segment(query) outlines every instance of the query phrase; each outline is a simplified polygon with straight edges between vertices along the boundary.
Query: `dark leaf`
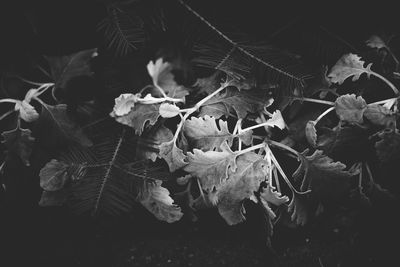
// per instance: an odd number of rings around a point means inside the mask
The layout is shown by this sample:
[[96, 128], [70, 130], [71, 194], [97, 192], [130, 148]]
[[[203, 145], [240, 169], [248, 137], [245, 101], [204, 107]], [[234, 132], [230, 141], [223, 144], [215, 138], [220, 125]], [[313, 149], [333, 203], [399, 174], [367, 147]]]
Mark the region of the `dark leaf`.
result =
[[311, 194], [322, 200], [336, 200], [341, 198], [345, 194], [349, 192], [350, 182], [350, 178], [354, 175], [348, 171], [345, 171], [346, 165], [340, 162], [335, 162], [330, 158], [324, 155], [321, 150], [317, 150], [311, 155], [307, 157], [308, 150], [306, 150], [300, 154], [300, 164], [297, 170], [293, 174], [294, 180], [302, 180], [301, 189], [302, 191], [311, 190]]
[[70, 117], [67, 112], [67, 105], [63, 104], [53, 106], [51, 105], [43, 105], [41, 117], [45, 122], [45, 125], [52, 125], [63, 139], [70, 140], [74, 141], [84, 146], [89, 146], [93, 145], [92, 141], [86, 136], [81, 127], [74, 122]]
[[90, 67], [90, 60], [97, 55], [97, 48], [92, 49], [84, 50], [79, 52], [64, 56], [58, 57], [46, 57], [50, 65], [51, 69], [51, 73], [55, 83], [55, 90], [61, 88], [65, 89], [68, 82], [70, 79], [80, 76], [89, 76], [93, 74]]
[[8, 152], [14, 154], [19, 157], [26, 166], [30, 166], [30, 161], [29, 161], [32, 151], [33, 144], [35, 140], [35, 138], [31, 136], [31, 132], [29, 129], [25, 129], [18, 127], [16, 129], [8, 131], [3, 131], [2, 135], [4, 139], [3, 142], [7, 148]]
[[400, 134], [398, 130], [392, 131], [394, 130], [388, 130], [390, 131], [385, 131], [379, 134], [379, 136], [381, 139], [380, 141], [376, 142], [375, 147], [377, 152], [378, 158], [379, 158], [381, 162], [387, 162], [399, 155], [400, 151]]
[[379, 105], [368, 105], [366, 111], [365, 109], [364, 116], [370, 121], [376, 125], [388, 127], [392, 125], [396, 122], [397, 117], [396, 113], [383, 106]]

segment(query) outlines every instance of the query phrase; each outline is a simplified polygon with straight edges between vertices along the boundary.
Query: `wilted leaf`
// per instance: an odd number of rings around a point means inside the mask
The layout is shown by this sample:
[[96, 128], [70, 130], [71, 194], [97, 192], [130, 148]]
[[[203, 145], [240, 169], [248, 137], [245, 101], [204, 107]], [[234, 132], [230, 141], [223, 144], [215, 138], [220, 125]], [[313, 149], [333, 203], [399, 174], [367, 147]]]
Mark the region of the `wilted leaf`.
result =
[[32, 149], [35, 138], [31, 136], [31, 131], [28, 129], [24, 129], [17, 127], [16, 129], [8, 131], [3, 131], [2, 135], [4, 139], [3, 142], [7, 148], [8, 152], [17, 155], [22, 161], [28, 167], [30, 164], [29, 160], [32, 152]]
[[180, 108], [175, 105], [167, 103], [162, 103], [159, 108], [159, 112], [162, 117], [165, 118], [171, 118], [177, 116], [179, 113], [180, 115]]
[[55, 89], [61, 88], [65, 88], [68, 81], [75, 77], [82, 76], [89, 76], [93, 74], [90, 67], [90, 61], [93, 57], [97, 56], [97, 48], [95, 48], [77, 52], [66, 56], [56, 57], [46, 57], [50, 65], [51, 69], [51, 73], [55, 82]]
[[162, 143], [167, 142], [172, 140], [173, 134], [170, 129], [169, 129], [163, 125], [158, 126], [154, 126], [149, 132], [144, 135], [140, 137], [137, 145], [136, 152], [137, 157], [140, 158], [149, 159], [155, 162], [158, 156], [159, 158], [159, 147]]
[[392, 125], [396, 122], [397, 116], [395, 112], [393, 112], [384, 106], [378, 105], [368, 105], [364, 113], [364, 116], [371, 122], [376, 125], [388, 127]]
[[342, 56], [336, 63], [332, 68], [328, 76], [332, 83], [336, 83], [341, 84], [348, 78], [353, 76], [352, 81], [357, 81], [362, 73], [367, 73], [368, 77], [370, 76], [372, 63], [368, 64], [367, 67], [363, 67], [364, 63], [359, 56], [350, 53]]
[[348, 192], [350, 185], [350, 178], [354, 175], [348, 171], [345, 171], [346, 165], [340, 162], [335, 162], [330, 158], [324, 155], [321, 150], [317, 150], [311, 155], [307, 157], [308, 149], [300, 154], [300, 164], [296, 171], [292, 174], [295, 180], [302, 180], [301, 189], [303, 191], [311, 190], [311, 194], [318, 197], [320, 199], [327, 199], [332, 200], [338, 199]]
[[162, 182], [160, 181], [156, 181], [153, 183], [145, 183], [145, 187], [142, 191], [139, 199], [141, 204], [154, 215], [157, 219], [171, 223], [175, 222], [181, 219], [183, 215], [181, 211], [180, 207], [173, 203], [173, 199], [169, 195], [169, 191], [165, 188], [161, 186]]
[[223, 142], [220, 148], [222, 151], [208, 151], [204, 152], [198, 149], [194, 149], [192, 153], [188, 152], [188, 164], [183, 169], [199, 179], [203, 189], [210, 192], [215, 188], [218, 189], [223, 182], [228, 178], [228, 173], [229, 167], [232, 171], [236, 171], [236, 154], [232, 151], [227, 143]]
[[20, 102], [17, 102], [15, 105], [15, 110], [20, 112], [19, 113], [20, 118], [27, 122], [31, 122], [35, 121], [39, 118], [39, 114], [38, 113], [33, 106], [28, 103], [28, 102], [24, 100]]
[[43, 106], [42, 111], [42, 115], [43, 119], [55, 126], [57, 130], [63, 138], [72, 140], [84, 146], [92, 146], [92, 143], [84, 133], [80, 127], [70, 118], [67, 112], [67, 105], [63, 104], [59, 104], [54, 106], [48, 105]]
[[128, 114], [137, 102], [139, 97], [137, 95], [126, 93], [128, 94], [122, 94], [117, 98], [115, 100], [115, 104], [113, 109], [113, 113], [117, 116], [122, 116]]
[[182, 98], [189, 94], [188, 90], [182, 86], [177, 84], [172, 73], [172, 65], [167, 62], [163, 62], [163, 58], [158, 58], [154, 64], [153, 60], [148, 63], [147, 68], [149, 74], [152, 78], [154, 85], [162, 88], [169, 97], [176, 98]]
[[248, 199], [255, 194], [253, 193], [258, 190], [261, 182], [265, 180], [267, 176], [267, 161], [262, 159], [263, 158], [253, 152], [249, 152], [242, 155], [238, 156], [236, 161], [237, 169], [234, 171], [229, 168], [229, 178], [222, 183], [216, 193], [218, 210], [221, 215], [230, 226], [241, 222], [245, 219], [244, 215], [245, 211], [243, 205], [243, 200]]
[[347, 95], [343, 95], [337, 98], [335, 102], [335, 110], [340, 119], [340, 120], [345, 121], [351, 123], [362, 123], [363, 121], [363, 116], [364, 112], [367, 108], [367, 105], [365, 100], [360, 96], [357, 97], [353, 94], [349, 95], [348, 93]]
[[164, 159], [167, 163], [171, 172], [173, 172], [183, 167], [187, 164], [185, 155], [181, 149], [177, 147], [174, 140], [171, 141], [162, 143], [159, 147], [159, 153], [160, 157]]
[[390, 131], [385, 131], [379, 134], [379, 136], [381, 139], [380, 141], [376, 142], [375, 146], [377, 153], [377, 155], [381, 162], [387, 162], [396, 156], [395, 155], [400, 155], [400, 134], [398, 130], [392, 131], [394, 130], [388, 130]]
[[249, 93], [251, 91], [238, 91], [236, 88], [228, 87], [225, 92], [221, 93], [207, 101], [201, 108], [199, 116], [203, 116], [207, 115], [215, 117], [217, 119], [223, 115], [228, 116], [235, 111], [239, 119], [244, 119], [248, 113], [256, 113], [262, 110], [264, 107], [269, 105], [268, 98], [261, 96], [257, 96], [253, 94]]
[[63, 162], [58, 161], [58, 160], [53, 159], [49, 162], [41, 169], [39, 174], [40, 178], [40, 186], [46, 191], [55, 191], [59, 190], [63, 188], [68, 178], [68, 169], [69, 165]]
[[116, 121], [122, 124], [132, 127], [137, 135], [141, 135], [147, 123], [150, 125], [154, 125], [159, 117], [160, 116], [159, 111], [160, 104], [145, 104], [137, 103], [130, 111], [128, 114], [121, 116], [117, 116], [114, 111], [109, 115], [115, 118]]
[[380, 37], [376, 35], [372, 35], [366, 42], [366, 45], [371, 48], [376, 48], [378, 49], [385, 48], [387, 47], [385, 43]]
[[282, 194], [276, 190], [273, 186], [269, 185], [267, 185], [267, 187], [262, 189], [261, 194], [260, 192], [260, 197], [269, 203], [271, 203], [277, 206], [279, 206], [288, 202], [289, 200], [290, 199], [286, 196], [282, 196]]
[[311, 146], [315, 148], [317, 145], [317, 134], [315, 126], [315, 121], [308, 121], [305, 128], [305, 135], [308, 142]]

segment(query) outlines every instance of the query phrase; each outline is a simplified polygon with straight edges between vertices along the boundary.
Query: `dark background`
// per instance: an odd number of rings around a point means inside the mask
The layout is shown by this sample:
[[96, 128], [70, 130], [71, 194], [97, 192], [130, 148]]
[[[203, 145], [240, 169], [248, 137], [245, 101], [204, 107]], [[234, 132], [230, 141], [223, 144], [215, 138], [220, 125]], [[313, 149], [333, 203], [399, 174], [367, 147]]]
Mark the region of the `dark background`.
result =
[[[120, 257], [129, 257], [124, 254], [135, 240], [165, 240], [174, 240], [155, 246], [160, 250], [170, 251], [172, 246], [206, 247], [214, 242], [221, 250], [232, 250], [223, 257], [234, 257], [248, 252], [238, 245], [228, 246], [224, 243], [245, 244], [246, 248], [256, 251], [252, 257], [259, 258], [258, 264], [263, 265], [267, 261], [273, 264], [275, 255], [267, 251], [263, 242], [262, 226], [257, 224], [257, 216], [251, 217], [245, 225], [228, 228], [216, 214], [210, 213], [195, 227], [186, 221], [173, 225], [166, 225], [156, 221], [144, 211], [139, 211], [133, 223], [131, 218], [108, 219], [98, 223], [86, 218], [75, 218], [63, 209], [41, 209], [36, 204], [40, 194], [36, 173], [29, 170], [12, 171], [11, 179], [18, 181], [12, 196], [2, 197], [0, 218], [1, 266], [89, 266], [111, 266]], [[364, 41], [372, 34], [398, 34], [399, 16], [396, 7], [380, 2], [356, 4], [348, 2], [328, 1], [311, 2], [297, 1], [254, 1], [200, 0], [187, 2], [202, 15], [221, 27], [227, 26], [259, 38], [268, 38], [273, 43], [302, 55], [307, 63], [315, 67], [321, 64], [333, 64], [343, 51], [354, 52], [364, 47]], [[97, 25], [106, 15], [105, 1], [0, 1], [0, 71], [12, 71], [31, 64], [42, 55], [62, 55], [103, 45], [102, 35], [96, 31]], [[355, 229], [341, 225], [346, 229], [339, 235], [332, 234], [332, 226], [338, 224], [336, 217], [325, 218], [316, 230], [312, 225], [301, 230], [278, 228], [274, 241], [278, 254], [290, 246], [303, 245], [305, 238], [313, 238], [323, 246], [334, 243], [333, 250], [341, 251], [340, 244], [351, 247], [345, 254], [344, 266], [372, 266], [390, 262], [395, 254], [396, 246], [389, 245], [389, 241], [398, 242], [396, 229], [395, 210], [386, 202], [386, 209], [377, 208], [364, 213], [358, 217], [347, 214], [344, 218], [361, 222]], [[318, 36], [340, 48], [317, 55], [313, 49]], [[352, 246], [342, 240], [355, 237], [351, 234], [357, 230], [361, 235]], [[309, 256], [307, 250], [294, 255], [299, 258]], [[174, 0], [170, 0], [170, 11], [173, 17]], [[375, 257], [375, 264], [368, 261], [373, 253]], [[154, 247], [140, 253], [154, 253]], [[215, 257], [212, 251], [204, 257]], [[300, 261], [292, 266], [300, 266]], [[303, 266], [312, 266], [305, 262]]]

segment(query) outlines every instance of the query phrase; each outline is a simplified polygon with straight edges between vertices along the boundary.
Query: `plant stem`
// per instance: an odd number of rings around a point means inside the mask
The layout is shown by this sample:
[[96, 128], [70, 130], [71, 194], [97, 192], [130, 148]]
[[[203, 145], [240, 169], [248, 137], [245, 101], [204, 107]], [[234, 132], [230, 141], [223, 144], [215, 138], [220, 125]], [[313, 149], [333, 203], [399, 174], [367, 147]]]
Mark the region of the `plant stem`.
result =
[[280, 148], [284, 150], [286, 150], [292, 153], [297, 156], [299, 156], [299, 152], [288, 146], [281, 143], [277, 142], [273, 140], [267, 140], [269, 141], [265, 141], [269, 144], [276, 147]]
[[248, 152], [249, 152], [262, 148], [263, 148], [267, 145], [264, 143], [260, 143], [260, 144], [250, 147], [240, 151], [237, 151], [237, 156], [244, 154]]
[[370, 105], [374, 105], [385, 104], [390, 101], [393, 100], [397, 99], [399, 97], [393, 97], [395, 98], [391, 98], [375, 102], [367, 104]]
[[22, 101], [14, 99], [8, 98], [4, 98], [6, 99], [0, 99], [0, 103], [15, 103], [15, 104], [20, 102]]
[[14, 110], [10, 110], [8, 111], [2, 115], [0, 117], [0, 121], [8, 116], [14, 112]]
[[335, 109], [335, 107], [331, 107], [329, 108], [320, 115], [314, 122], [316, 125], [318, 122], [319, 121], [330, 112]]
[[309, 190], [308, 190], [304, 192], [300, 192], [295, 189], [286, 175], [281, 167], [279, 163], [272, 152], [267, 145], [266, 148], [268, 148], [267, 153], [270, 153], [271, 157], [272, 160], [275, 166], [281, 174], [284, 180], [292, 191], [298, 194], [305, 194], [311, 191]]
[[377, 77], [383, 81], [392, 89], [395, 94], [395, 95], [399, 95], [399, 92], [397, 88], [387, 79], [383, 76], [378, 73], [377, 73], [373, 71], [369, 72], [369, 73]]
[[292, 97], [290, 96], [289, 98], [296, 100], [304, 101], [309, 102], [315, 103], [324, 104], [332, 106], [334, 105], [334, 102], [329, 101], [325, 100], [316, 99], [304, 97]]

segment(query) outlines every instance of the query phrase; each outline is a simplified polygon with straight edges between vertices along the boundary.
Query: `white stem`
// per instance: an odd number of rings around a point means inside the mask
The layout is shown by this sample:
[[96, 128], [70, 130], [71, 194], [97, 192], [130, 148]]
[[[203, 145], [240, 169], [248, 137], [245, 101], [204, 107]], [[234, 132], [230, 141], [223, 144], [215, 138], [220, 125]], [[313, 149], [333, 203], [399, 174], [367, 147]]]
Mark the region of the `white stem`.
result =
[[335, 107], [331, 107], [329, 108], [325, 111], [314, 121], [316, 125], [324, 116], [325, 116], [330, 112], [335, 109]]
[[15, 103], [15, 104], [20, 102], [22, 101], [14, 99], [8, 98], [4, 98], [6, 99], [0, 99], [0, 103]]
[[290, 97], [288, 98], [293, 98], [291, 99], [302, 101], [315, 103], [324, 104], [332, 106], [334, 105], [334, 102], [323, 100], [310, 98], [304, 97]]

